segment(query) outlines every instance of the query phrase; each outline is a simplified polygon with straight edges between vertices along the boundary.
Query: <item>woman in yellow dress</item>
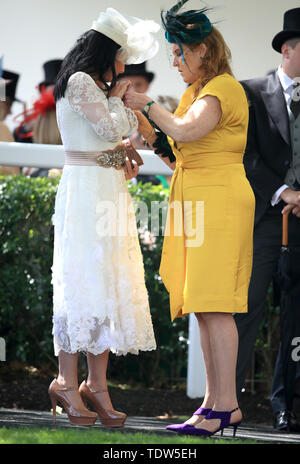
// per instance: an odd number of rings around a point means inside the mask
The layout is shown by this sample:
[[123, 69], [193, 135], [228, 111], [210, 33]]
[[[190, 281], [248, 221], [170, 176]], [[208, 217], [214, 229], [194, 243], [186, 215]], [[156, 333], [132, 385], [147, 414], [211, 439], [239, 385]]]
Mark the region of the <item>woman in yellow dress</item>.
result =
[[[184, 0], [162, 16], [167, 40], [172, 44], [173, 64], [189, 86], [183, 95], [175, 114], [171, 114], [147, 96], [128, 90], [125, 96], [125, 104], [133, 109], [147, 111], [150, 119], [166, 134], [177, 162], [161, 158], [175, 170], [170, 190], [170, 203], [160, 269], [160, 274], [170, 295], [171, 320], [194, 312], [199, 322], [201, 342], [206, 370], [206, 393], [201, 406], [185, 424], [176, 424], [166, 427], [170, 430], [192, 435], [209, 436], [229, 426], [234, 426], [234, 434], [242, 419], [236, 396], [236, 366], [238, 339], [233, 313], [246, 313], [248, 290], [252, 266], [252, 247], [255, 200], [243, 166], [243, 156], [246, 145], [248, 122], [248, 104], [243, 88], [233, 76], [229, 63], [230, 52], [221, 34], [209, 21], [204, 10], [177, 13]], [[155, 143], [157, 134], [144, 116], [136, 111], [139, 121], [139, 129], [150, 144]]]

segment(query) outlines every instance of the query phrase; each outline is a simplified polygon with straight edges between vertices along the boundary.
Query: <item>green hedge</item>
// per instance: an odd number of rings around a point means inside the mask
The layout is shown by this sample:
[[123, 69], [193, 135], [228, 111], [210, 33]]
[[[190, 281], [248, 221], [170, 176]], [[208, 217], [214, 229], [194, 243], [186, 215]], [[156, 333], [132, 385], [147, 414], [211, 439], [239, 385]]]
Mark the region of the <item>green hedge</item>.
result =
[[[0, 177], [0, 336], [6, 340], [8, 362], [16, 361], [23, 362], [38, 368], [49, 369], [56, 374], [58, 359], [54, 356], [52, 338], [52, 299], [51, 270], [53, 255], [53, 228], [51, 221], [59, 178], [29, 178], [21, 176]], [[186, 376], [188, 318], [177, 319], [172, 325], [170, 321], [168, 295], [158, 275], [162, 243], [163, 239], [160, 234], [152, 248], [141, 240], [147, 286], [149, 295], [152, 318], [158, 347], [156, 351], [123, 357], [110, 356], [109, 377], [127, 383], [138, 382], [146, 385], [163, 386]], [[149, 215], [152, 201], [167, 201], [168, 190], [149, 184], [140, 184], [129, 187], [135, 201], [144, 201], [148, 206]]]
[[[52, 333], [52, 299], [51, 270], [53, 254], [53, 228], [50, 221], [54, 210], [55, 196], [59, 179], [39, 178], [28, 178], [24, 176], [0, 177], [0, 336], [6, 340], [8, 362], [18, 361], [56, 373], [57, 369], [57, 360], [53, 352]], [[110, 378], [126, 383], [138, 382], [144, 385], [159, 386], [170, 385], [186, 377], [188, 318], [177, 319], [171, 325], [169, 313], [169, 298], [158, 274], [163, 239], [161, 234], [152, 249], [140, 239], [143, 256], [152, 317], [158, 349], [156, 351], [121, 357], [110, 356], [109, 371]], [[262, 382], [262, 387], [265, 391], [270, 389], [279, 341], [279, 309], [272, 306], [272, 292], [270, 288], [266, 304], [264, 321], [256, 345], [256, 357], [254, 377]], [[168, 191], [159, 186], [148, 184], [141, 184], [129, 187], [135, 201], [144, 201], [148, 206], [149, 215], [151, 210], [151, 202], [168, 200]], [[81, 373], [86, 370], [85, 358], [81, 355], [80, 362]]]

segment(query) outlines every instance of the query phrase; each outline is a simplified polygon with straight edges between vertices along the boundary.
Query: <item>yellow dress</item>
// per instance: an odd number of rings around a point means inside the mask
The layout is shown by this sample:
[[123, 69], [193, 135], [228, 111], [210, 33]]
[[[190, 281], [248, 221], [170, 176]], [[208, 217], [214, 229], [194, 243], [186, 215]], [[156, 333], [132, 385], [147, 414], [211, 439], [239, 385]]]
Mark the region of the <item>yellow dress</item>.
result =
[[170, 189], [169, 207], [160, 268], [160, 274], [170, 296], [171, 320], [192, 313], [207, 312], [247, 313], [248, 288], [252, 269], [253, 235], [255, 200], [253, 192], [246, 176], [243, 164], [243, 158], [246, 145], [249, 114], [246, 96], [242, 86], [233, 77], [226, 73], [211, 79], [197, 95], [198, 80], [189, 87], [183, 95], [175, 114], [183, 118], [193, 102], [208, 95], [216, 96], [220, 102], [222, 110], [222, 117], [215, 129], [197, 141], [185, 143], [176, 143], [173, 139], [168, 138], [177, 161]]

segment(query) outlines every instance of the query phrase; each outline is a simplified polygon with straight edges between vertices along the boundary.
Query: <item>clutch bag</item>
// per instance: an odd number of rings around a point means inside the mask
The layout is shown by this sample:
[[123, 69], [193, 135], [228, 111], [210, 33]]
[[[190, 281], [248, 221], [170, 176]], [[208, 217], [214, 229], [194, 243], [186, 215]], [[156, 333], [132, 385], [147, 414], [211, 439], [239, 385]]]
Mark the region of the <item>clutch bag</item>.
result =
[[124, 147], [126, 155], [130, 161], [135, 160], [138, 166], [140, 166], [144, 164], [144, 163], [141, 157], [137, 151], [136, 151], [131, 142], [130, 139], [126, 138], [128, 139], [123, 140], [122, 143]]

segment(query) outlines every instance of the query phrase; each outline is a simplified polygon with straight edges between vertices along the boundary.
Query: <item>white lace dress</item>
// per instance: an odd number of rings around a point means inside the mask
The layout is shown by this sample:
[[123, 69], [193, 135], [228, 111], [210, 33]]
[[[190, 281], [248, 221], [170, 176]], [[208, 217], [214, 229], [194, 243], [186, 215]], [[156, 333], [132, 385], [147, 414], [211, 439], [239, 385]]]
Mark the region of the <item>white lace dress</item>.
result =
[[[124, 171], [97, 166], [86, 166], [64, 165], [55, 201], [55, 212], [52, 218], [54, 226], [54, 251], [52, 271], [53, 297], [53, 324], [54, 350], [56, 357], [61, 349], [71, 354], [80, 351], [99, 354], [108, 349], [118, 355], [124, 355], [128, 353], [138, 354], [139, 350], [146, 351], [155, 349], [156, 347], [144, 278], [144, 271], [141, 251], [138, 240], [135, 216], [125, 177]], [[65, 151], [102, 151], [115, 148], [128, 133], [137, 127], [137, 119], [134, 113], [123, 105], [121, 99], [113, 97], [107, 99], [104, 93], [87, 73], [77, 72], [70, 77], [65, 95], [57, 103], [57, 120]], [[108, 222], [107, 210], [116, 229], [104, 234], [105, 222]], [[124, 210], [126, 215], [124, 222]]]

